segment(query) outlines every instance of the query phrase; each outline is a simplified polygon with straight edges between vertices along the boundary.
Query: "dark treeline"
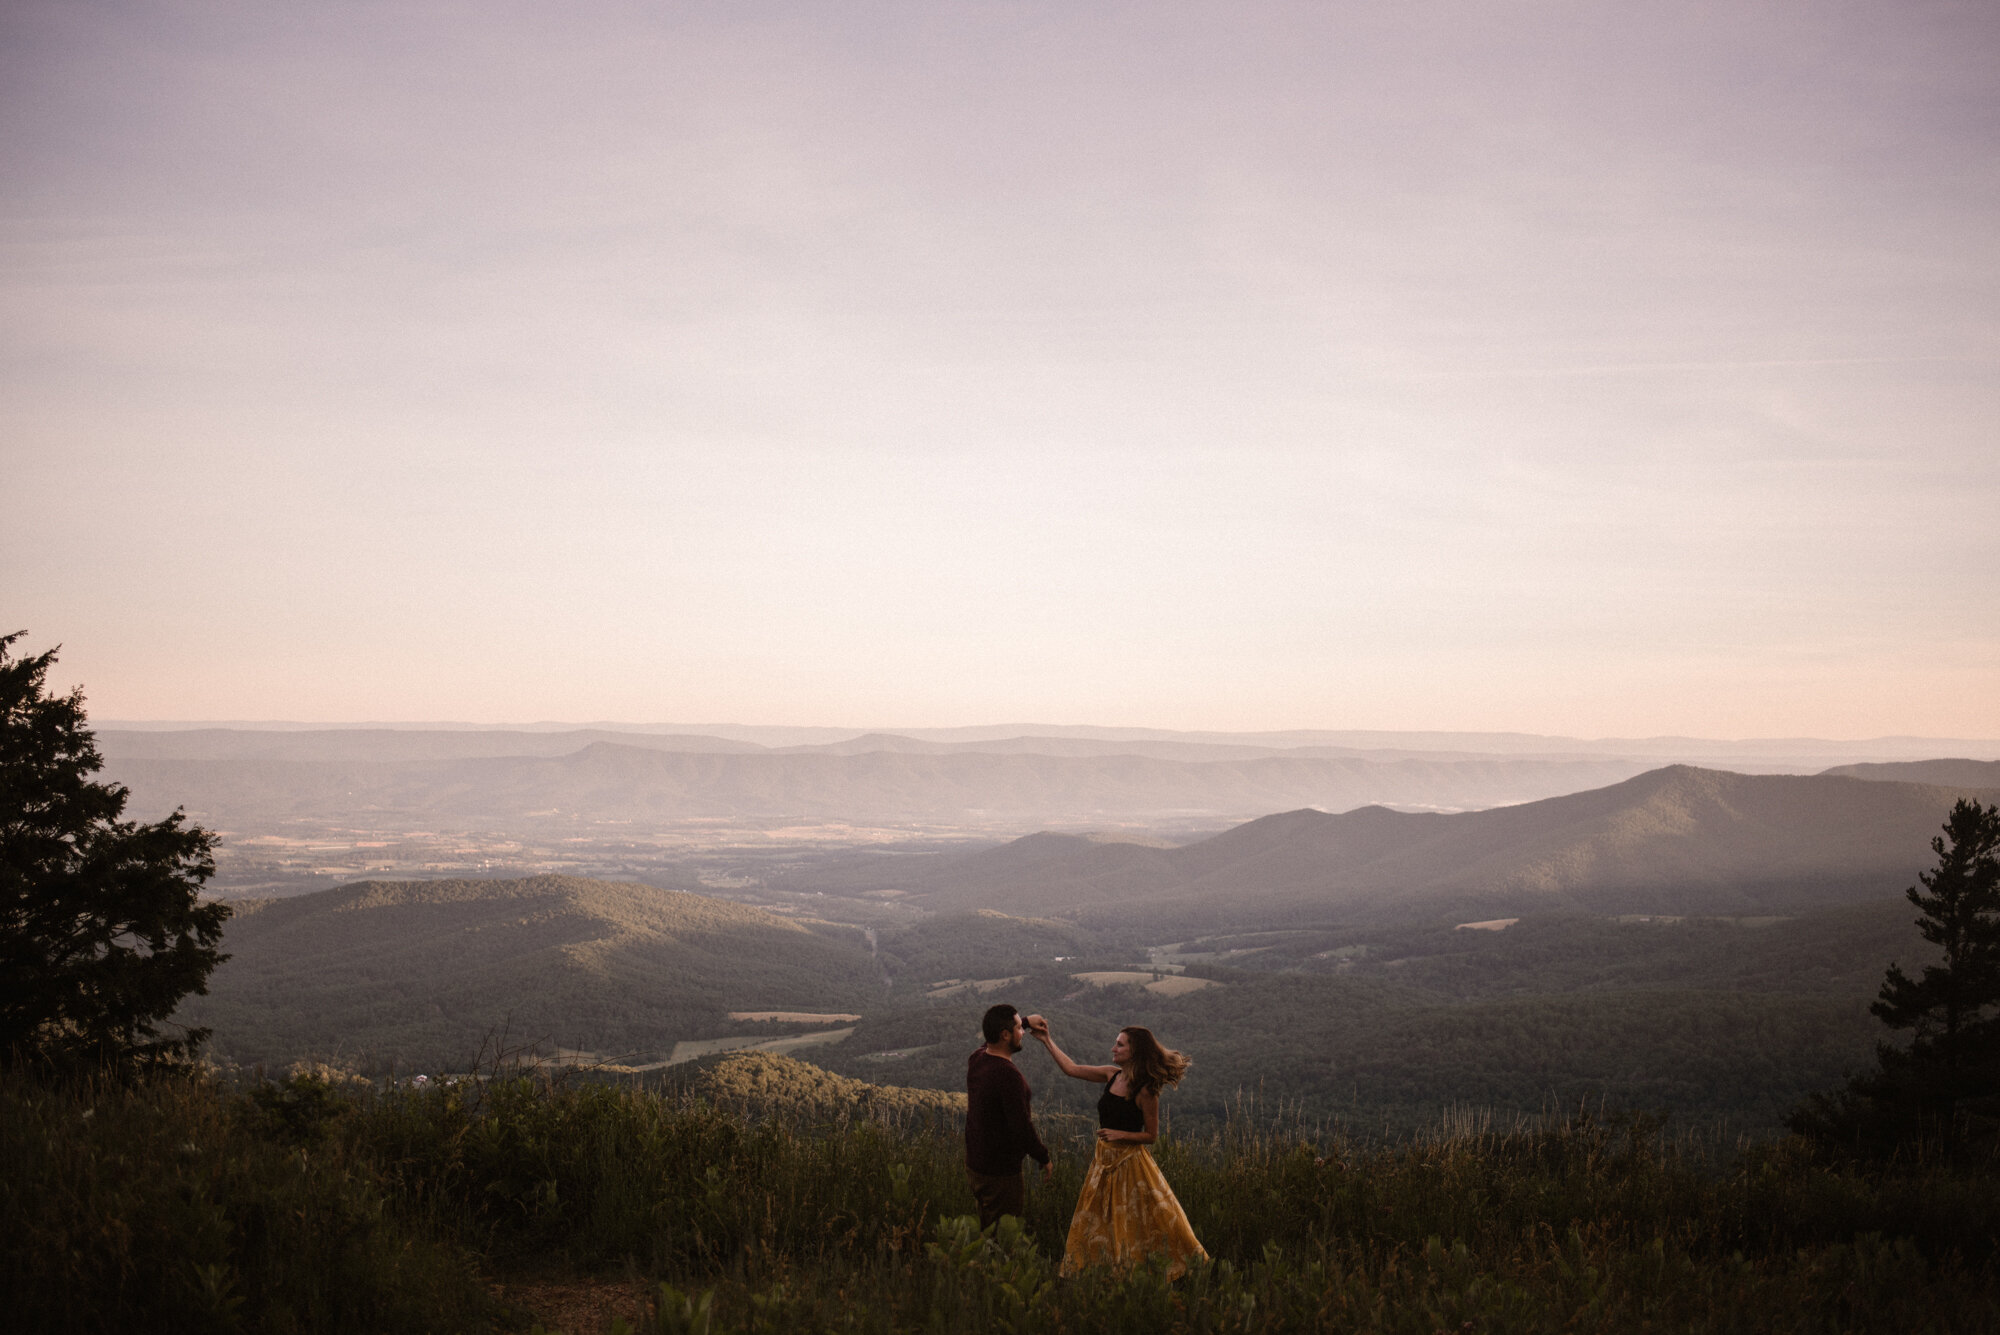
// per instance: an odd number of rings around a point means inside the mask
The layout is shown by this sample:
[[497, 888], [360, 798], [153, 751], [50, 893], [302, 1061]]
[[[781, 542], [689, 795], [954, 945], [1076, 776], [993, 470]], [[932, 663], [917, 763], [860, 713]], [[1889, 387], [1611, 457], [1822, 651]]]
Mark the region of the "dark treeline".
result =
[[[1781, 921], [1694, 919], [1627, 922], [1569, 913], [1526, 918], [1501, 932], [1457, 930], [1453, 924], [1248, 931], [1175, 942], [1180, 969], [1219, 984], [1180, 997], [1157, 994], [1141, 982], [1097, 988], [1077, 982], [1080, 971], [1146, 969], [1146, 944], [1048, 923], [983, 915], [934, 919], [908, 931], [881, 934], [882, 959], [898, 985], [871, 1005], [849, 1040], [798, 1054], [850, 1076], [941, 1089], [960, 1089], [980, 998], [926, 991], [940, 977], [1017, 978], [989, 995], [1050, 1016], [1070, 1053], [1096, 1060], [1123, 1024], [1144, 1024], [1195, 1057], [1195, 1071], [1169, 1102], [1169, 1116], [1195, 1130], [1225, 1116], [1246, 1096], [1289, 1106], [1352, 1135], [1395, 1135], [1433, 1125], [1445, 1108], [1489, 1110], [1504, 1121], [1580, 1106], [1637, 1112], [1727, 1131], [1777, 1133], [1793, 1107], [1869, 1064], [1880, 1030], [1866, 1003], [1893, 951], [1914, 957], [1907, 904], [1892, 902], [1824, 910]], [[1080, 1109], [1082, 1096], [1031, 1048], [1021, 1061], [1045, 1106]]]

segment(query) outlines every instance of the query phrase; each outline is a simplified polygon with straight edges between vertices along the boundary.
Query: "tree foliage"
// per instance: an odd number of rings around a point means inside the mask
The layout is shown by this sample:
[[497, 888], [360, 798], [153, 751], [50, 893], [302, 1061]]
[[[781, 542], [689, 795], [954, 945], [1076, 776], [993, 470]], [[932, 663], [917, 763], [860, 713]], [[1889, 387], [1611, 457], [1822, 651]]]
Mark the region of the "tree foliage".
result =
[[129, 790], [91, 778], [102, 766], [79, 691], [51, 696], [46, 680], [57, 651], [19, 658], [10, 652], [18, 633], [0, 637], [0, 1062], [126, 1066], [183, 1058], [207, 1036], [201, 1029], [163, 1038], [159, 1030], [186, 994], [204, 991], [207, 975], [224, 958], [217, 949], [228, 906], [200, 901], [200, 888], [214, 872], [212, 832], [186, 822], [181, 810], [149, 825], [122, 820]]
[[2000, 1004], [2000, 855], [2000, 809], [1960, 798], [1932, 847], [1939, 860], [1936, 869], [1919, 874], [1922, 888], [1911, 886], [1905, 894], [1923, 916], [1915, 923], [1922, 937], [1941, 949], [1943, 962], [1925, 967], [1915, 980], [1892, 962], [1871, 1012], [1893, 1029], [1914, 1031], [1909, 1053], [1913, 1061], [1934, 1069], [1950, 1087], [1981, 1078], [1977, 1068], [1992, 1055], [2000, 1019], [1988, 1013]]
[[2000, 1107], [2000, 808], [1960, 798], [1931, 846], [1938, 860], [1905, 894], [1922, 915], [1915, 924], [1923, 938], [1938, 949], [1940, 958], [1913, 977], [1892, 962], [1870, 1012], [1892, 1029], [1911, 1033], [1908, 1045], [1878, 1044], [1878, 1070], [1856, 1077], [1841, 1094], [1817, 1097], [1791, 1119], [1793, 1128], [1816, 1138], [1884, 1148], [1912, 1137], [1936, 1133], [1955, 1141], [1969, 1129], [1994, 1130]]

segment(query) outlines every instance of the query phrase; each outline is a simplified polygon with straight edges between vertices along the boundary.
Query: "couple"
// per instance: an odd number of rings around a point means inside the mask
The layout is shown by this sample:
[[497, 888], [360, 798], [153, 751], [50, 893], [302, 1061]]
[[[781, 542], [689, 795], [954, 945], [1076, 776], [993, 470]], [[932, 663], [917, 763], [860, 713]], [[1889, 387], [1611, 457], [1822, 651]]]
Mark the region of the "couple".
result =
[[968, 1060], [966, 1141], [968, 1171], [982, 1226], [992, 1225], [1002, 1214], [1021, 1214], [1026, 1196], [1021, 1164], [1024, 1154], [1038, 1161], [1046, 1181], [1054, 1170], [1050, 1155], [1032, 1126], [1029, 1085], [1012, 1060], [1028, 1035], [1041, 1042], [1065, 1076], [1107, 1085], [1098, 1103], [1099, 1128], [1094, 1159], [1081, 1190], [1060, 1271], [1069, 1276], [1090, 1265], [1129, 1266], [1159, 1252], [1170, 1257], [1169, 1277], [1178, 1277], [1191, 1259], [1207, 1259], [1178, 1202], [1147, 1148], [1158, 1139], [1160, 1090], [1178, 1083], [1190, 1064], [1185, 1055], [1163, 1048], [1147, 1029], [1130, 1025], [1116, 1036], [1110, 1065], [1077, 1065], [1056, 1045], [1046, 1021], [1038, 1015], [1022, 1018], [1015, 1007], [1003, 1004], [990, 1007], [981, 1021], [984, 1044]]

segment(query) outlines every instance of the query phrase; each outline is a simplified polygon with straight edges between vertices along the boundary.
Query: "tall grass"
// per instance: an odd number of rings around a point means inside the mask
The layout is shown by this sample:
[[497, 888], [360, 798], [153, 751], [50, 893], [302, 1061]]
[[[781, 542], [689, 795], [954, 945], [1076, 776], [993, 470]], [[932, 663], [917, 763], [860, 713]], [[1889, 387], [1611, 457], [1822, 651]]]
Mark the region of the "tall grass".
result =
[[360, 1120], [360, 1108], [307, 1086], [323, 1111], [293, 1125], [264, 1103], [204, 1080], [167, 1079], [136, 1086], [87, 1080], [47, 1086], [11, 1074], [0, 1082], [0, 1317], [20, 1331], [422, 1331], [479, 1328], [498, 1312], [477, 1277], [477, 1257], [408, 1216], [369, 1157], [324, 1132], [328, 1121]]
[[1170, 1285], [1157, 1270], [1057, 1281], [1055, 1269], [1090, 1148], [1085, 1124], [1054, 1124], [1055, 1180], [1032, 1185], [1023, 1225], [985, 1236], [972, 1227], [957, 1128], [933, 1117], [751, 1117], [684, 1098], [604, 1084], [564, 1088], [528, 1076], [398, 1094], [344, 1093], [311, 1078], [242, 1090], [199, 1079], [143, 1087], [41, 1086], [10, 1076], [0, 1087], [0, 1283], [37, 1330], [485, 1330], [529, 1324], [485, 1298], [479, 1276], [631, 1274], [664, 1284], [654, 1320], [660, 1330], [1040, 1331], [1537, 1330], [1989, 1331], [2000, 1328], [2000, 1173], [1916, 1162], [1866, 1171], [1813, 1161], [1795, 1141], [1752, 1146], [1728, 1158], [1640, 1122], [1576, 1116], [1542, 1127], [1467, 1127], [1398, 1144], [1362, 1146], [1242, 1119], [1207, 1137], [1164, 1140], [1157, 1156], [1215, 1262]]

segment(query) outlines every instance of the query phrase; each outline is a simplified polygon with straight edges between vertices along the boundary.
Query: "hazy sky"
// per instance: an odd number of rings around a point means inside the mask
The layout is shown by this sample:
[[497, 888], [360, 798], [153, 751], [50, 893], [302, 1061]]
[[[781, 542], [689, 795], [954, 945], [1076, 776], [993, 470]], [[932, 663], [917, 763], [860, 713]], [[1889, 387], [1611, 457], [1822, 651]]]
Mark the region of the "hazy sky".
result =
[[84, 683], [96, 718], [597, 719], [937, 725], [1020, 719], [1198, 728], [1480, 728], [1595, 735], [2000, 734], [2000, 6], [1976, 3], [1027, 3], [43, 3], [9, 0], [0, 31], [0, 620], [65, 648], [59, 679]]

